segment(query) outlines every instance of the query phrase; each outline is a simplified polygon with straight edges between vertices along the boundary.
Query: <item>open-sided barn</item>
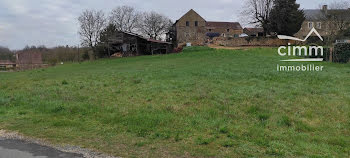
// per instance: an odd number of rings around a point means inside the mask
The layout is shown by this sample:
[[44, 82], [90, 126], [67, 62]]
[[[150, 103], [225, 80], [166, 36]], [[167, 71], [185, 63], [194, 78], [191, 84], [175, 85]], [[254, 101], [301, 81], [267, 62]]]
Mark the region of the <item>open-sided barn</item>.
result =
[[160, 54], [164, 54], [171, 53], [173, 49], [173, 47], [172, 43], [157, 40], [145, 38], [137, 34], [119, 31], [117, 34], [108, 40], [111, 42], [107, 45], [110, 45], [111, 51], [113, 51], [113, 53], [120, 53], [124, 56], [130, 56], [147, 55]]

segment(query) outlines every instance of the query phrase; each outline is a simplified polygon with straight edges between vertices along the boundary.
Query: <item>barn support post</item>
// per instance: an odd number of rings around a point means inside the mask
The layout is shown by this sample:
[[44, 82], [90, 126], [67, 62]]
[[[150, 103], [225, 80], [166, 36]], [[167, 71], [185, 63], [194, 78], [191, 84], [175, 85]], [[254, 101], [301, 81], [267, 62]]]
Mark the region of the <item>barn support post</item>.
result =
[[136, 40], [136, 54], [139, 55], [139, 43], [137, 37]]

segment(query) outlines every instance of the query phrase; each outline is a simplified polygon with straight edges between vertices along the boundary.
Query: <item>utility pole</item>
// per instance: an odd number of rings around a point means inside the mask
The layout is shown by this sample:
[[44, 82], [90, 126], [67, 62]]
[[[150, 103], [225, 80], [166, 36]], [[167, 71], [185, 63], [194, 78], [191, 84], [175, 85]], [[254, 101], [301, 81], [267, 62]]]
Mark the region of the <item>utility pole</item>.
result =
[[78, 59], [79, 65], [81, 63], [80, 58], [80, 45], [78, 43]]

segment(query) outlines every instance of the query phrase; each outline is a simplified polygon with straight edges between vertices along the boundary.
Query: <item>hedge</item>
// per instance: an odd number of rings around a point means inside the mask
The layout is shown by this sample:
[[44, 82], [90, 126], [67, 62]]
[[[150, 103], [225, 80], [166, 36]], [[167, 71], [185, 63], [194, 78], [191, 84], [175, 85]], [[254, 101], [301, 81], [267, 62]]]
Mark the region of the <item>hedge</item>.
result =
[[334, 62], [345, 63], [349, 62], [350, 56], [350, 43], [339, 43], [334, 46], [333, 59]]

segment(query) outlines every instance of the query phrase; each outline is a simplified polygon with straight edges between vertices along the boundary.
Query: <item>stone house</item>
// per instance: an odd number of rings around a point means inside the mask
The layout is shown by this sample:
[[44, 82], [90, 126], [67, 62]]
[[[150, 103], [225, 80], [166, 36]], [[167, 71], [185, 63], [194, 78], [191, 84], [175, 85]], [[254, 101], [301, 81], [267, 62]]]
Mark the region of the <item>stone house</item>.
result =
[[[304, 10], [305, 18], [306, 18], [304, 22], [302, 24], [300, 31], [295, 34], [294, 36], [301, 38], [302, 38], [306, 37], [312, 28], [315, 28], [320, 35], [323, 36], [328, 36], [335, 32], [339, 31], [338, 27], [333, 25], [336, 23], [334, 21], [330, 21], [329, 18], [331, 15], [338, 14], [344, 14], [344, 23], [348, 26], [350, 26], [350, 9], [340, 10], [342, 9], [336, 10], [330, 10], [327, 5], [323, 5], [321, 9], [308, 9]], [[315, 34], [311, 35], [315, 37]]]
[[260, 37], [264, 36], [264, 29], [262, 28], [244, 28], [243, 31], [244, 33], [251, 37]]
[[244, 32], [241, 26], [238, 22], [217, 22], [207, 21], [196, 12], [192, 9], [189, 11], [178, 20], [176, 22], [173, 26], [172, 30], [167, 34], [167, 38], [172, 40], [177, 45], [183, 45], [187, 43], [191, 43], [193, 45], [204, 45], [209, 38], [207, 35], [215, 33], [217, 36], [230, 37], [240, 37], [238, 36]]

